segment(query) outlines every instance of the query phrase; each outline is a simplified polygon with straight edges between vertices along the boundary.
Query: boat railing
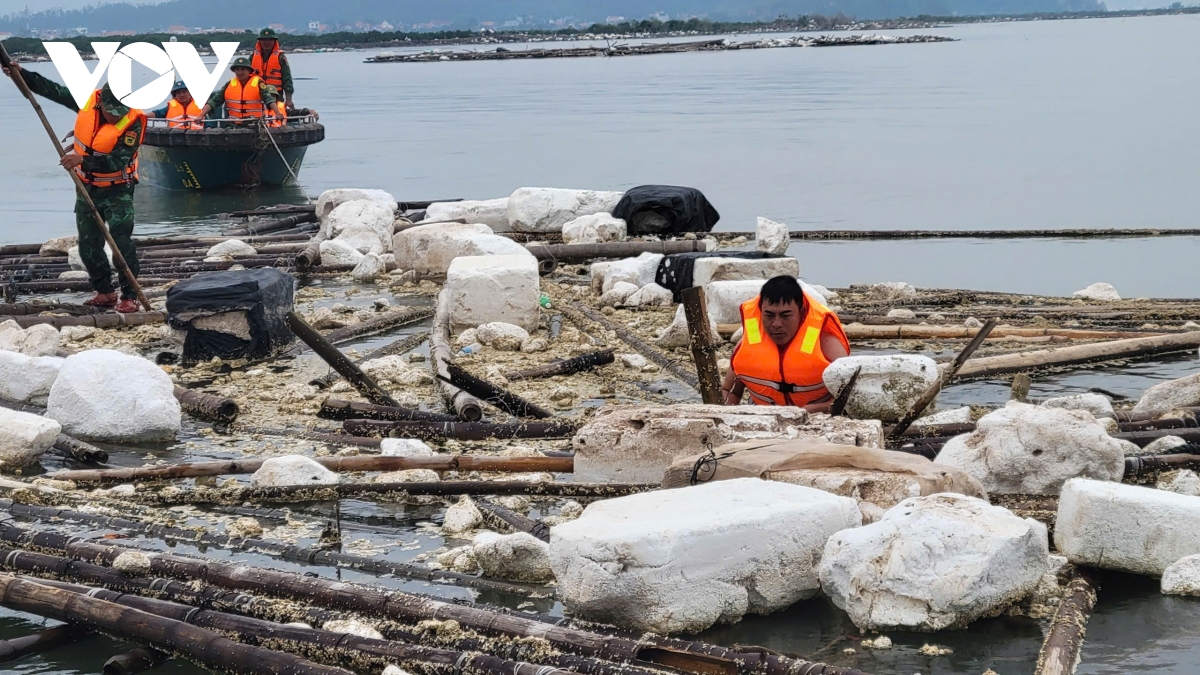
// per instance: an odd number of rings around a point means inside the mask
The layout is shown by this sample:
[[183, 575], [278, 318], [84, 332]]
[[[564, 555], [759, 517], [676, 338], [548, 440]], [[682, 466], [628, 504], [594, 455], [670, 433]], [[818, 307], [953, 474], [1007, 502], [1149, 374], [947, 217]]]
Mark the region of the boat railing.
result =
[[[244, 128], [253, 124], [259, 118], [204, 118], [205, 129]], [[287, 126], [314, 123], [318, 120], [313, 113], [299, 115], [288, 115], [287, 120]], [[148, 128], [168, 128], [170, 124], [176, 120], [161, 118], [147, 118]]]

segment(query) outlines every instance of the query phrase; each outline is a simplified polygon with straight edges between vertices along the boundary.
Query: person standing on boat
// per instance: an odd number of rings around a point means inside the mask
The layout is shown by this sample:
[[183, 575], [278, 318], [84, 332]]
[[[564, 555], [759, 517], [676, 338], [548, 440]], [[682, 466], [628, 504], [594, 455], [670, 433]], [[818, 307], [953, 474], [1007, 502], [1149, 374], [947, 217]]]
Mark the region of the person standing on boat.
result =
[[230, 68], [234, 75], [224, 89], [216, 89], [199, 113], [202, 118], [224, 105], [227, 117], [236, 120], [252, 120], [270, 116], [274, 122], [278, 120], [278, 94], [276, 89], [254, 74], [250, 60], [245, 57], [237, 57]]
[[722, 385], [722, 396], [724, 405], [738, 405], [747, 392], [755, 405], [784, 405], [804, 407], [811, 412], [826, 412], [832, 403], [832, 396], [823, 383], [823, 372], [830, 362], [850, 354], [850, 347], [839, 319], [834, 313], [803, 290], [796, 277], [779, 276], [766, 281], [758, 296], [741, 304], [742, 337], [734, 350], [729, 371]]
[[204, 123], [200, 108], [195, 102], [185, 83], [180, 79], [174, 83], [171, 93], [172, 98], [168, 100], [167, 104], [155, 110], [146, 113], [147, 118], [169, 119], [168, 126], [172, 128], [193, 129], [204, 129]]
[[273, 29], [268, 27], [261, 30], [257, 39], [251, 63], [254, 69], [254, 73], [282, 94], [286, 108], [290, 111], [293, 107], [294, 86], [289, 63], [284, 52], [280, 49], [276, 33]]
[[[60, 164], [78, 175], [101, 216], [106, 220], [112, 237], [134, 276], [138, 275], [139, 265], [132, 237], [134, 226], [134, 188], [137, 183], [138, 153], [146, 131], [146, 116], [139, 110], [129, 108], [120, 102], [107, 84], [91, 93], [82, 110], [76, 103], [69, 89], [35, 72], [23, 70], [15, 63], [2, 71], [10, 77], [12, 68], [20, 71], [31, 91], [76, 112], [73, 146], [60, 160]], [[133, 287], [123, 274], [120, 280], [121, 292], [119, 298], [113, 283], [113, 269], [105, 249], [105, 240], [82, 196], [77, 194], [75, 208], [79, 253], [95, 295], [85, 305], [110, 308], [122, 313], [132, 313], [140, 310]]]

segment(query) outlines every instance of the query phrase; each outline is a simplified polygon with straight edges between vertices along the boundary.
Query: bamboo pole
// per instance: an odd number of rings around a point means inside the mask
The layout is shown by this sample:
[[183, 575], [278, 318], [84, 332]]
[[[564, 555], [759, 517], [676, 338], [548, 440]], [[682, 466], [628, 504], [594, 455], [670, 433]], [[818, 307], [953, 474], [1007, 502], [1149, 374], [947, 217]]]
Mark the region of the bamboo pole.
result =
[[59, 582], [38, 581], [44, 584], [81, 593], [156, 615], [187, 622], [211, 630], [250, 637], [255, 640], [313, 645], [323, 650], [332, 649], [342, 653], [340, 658], [326, 658], [322, 660], [337, 660], [348, 666], [362, 666], [361, 657], [366, 655], [381, 663], [416, 664], [439, 671], [445, 668], [459, 668], [471, 672], [492, 673], [496, 675], [569, 675], [566, 671], [525, 662], [512, 661], [485, 654], [474, 654], [401, 643], [349, 634], [285, 624], [192, 606], [150, 597], [141, 597], [101, 588], [92, 588]]
[[399, 407], [398, 403], [372, 379], [368, 376], [331, 343], [293, 311], [288, 311], [285, 321], [289, 328], [320, 357], [341, 374], [366, 398], [375, 404]]
[[1079, 664], [1088, 621], [1097, 602], [1098, 578], [1094, 572], [1077, 567], [1051, 622], [1050, 628], [1039, 653], [1035, 675], [1073, 675]]
[[227, 425], [235, 422], [240, 412], [240, 408], [236, 401], [230, 398], [190, 390], [176, 384], [174, 388], [174, 396], [180, 402], [182, 410], [191, 416], [203, 420]]
[[[431, 457], [369, 456], [352, 456], [314, 457], [313, 461], [334, 472], [393, 471], [420, 469], [442, 471], [534, 472], [573, 473], [573, 457], [511, 457], [495, 455], [438, 455]], [[85, 483], [110, 483], [132, 481], [150, 481], [207, 476], [242, 475], [257, 472], [266, 460], [251, 459], [187, 463], [158, 467], [139, 467], [107, 469], [69, 470], [46, 474], [47, 478]]]
[[434, 374], [436, 378], [457, 387], [505, 412], [517, 417], [530, 417], [540, 419], [548, 419], [554, 417], [553, 413], [523, 398], [485, 380], [473, 376], [460, 367], [452, 363], [443, 363], [437, 370], [441, 371], [443, 366], [449, 377], [445, 377], [439, 372]]
[[138, 533], [161, 538], [170, 542], [186, 542], [204, 546], [216, 546], [231, 550], [250, 550], [277, 558], [308, 564], [324, 565], [378, 574], [388, 574], [403, 578], [450, 584], [495, 592], [524, 595], [536, 592], [539, 587], [477, 577], [411, 563], [403, 563], [337, 552], [319, 546], [305, 547], [283, 544], [261, 539], [216, 534], [187, 528], [179, 528], [123, 518], [115, 518], [84, 513], [67, 509], [31, 505], [9, 502], [3, 506], [13, 514], [50, 520], [59, 519], [107, 529]]
[[[974, 337], [981, 329], [962, 326], [869, 325], [848, 323], [844, 327], [848, 339], [857, 341], [901, 339], [969, 339]], [[1106, 340], [1139, 337], [1151, 337], [1163, 334], [1132, 331], [1094, 330], [1053, 328], [1000, 326], [993, 329], [987, 339], [993, 341], [1011, 338], [1062, 337], [1074, 340]], [[738, 329], [736, 324], [730, 324], [726, 328]]]
[[517, 532], [525, 532], [545, 542], [550, 542], [550, 528], [543, 522], [531, 519], [487, 500], [479, 500], [475, 503], [483, 514], [485, 519], [500, 523]]
[[613, 242], [590, 244], [530, 244], [525, 247], [539, 260], [553, 260], [563, 263], [581, 262], [597, 258], [617, 258], [634, 257], [646, 252], [667, 255], [671, 254], [707, 251], [707, 243], [702, 240], [650, 241]]
[[103, 329], [124, 326], [133, 326], [165, 323], [167, 319], [166, 312], [150, 311], [151, 312], [90, 314], [71, 316], [48, 316], [30, 315], [5, 317], [5, 320], [12, 320], [23, 328], [41, 324], [50, 325], [56, 328], [62, 328], [68, 326], [85, 326]]
[[615, 352], [612, 348], [588, 353], [563, 360], [556, 360], [546, 365], [520, 371], [505, 373], [505, 378], [509, 380], [522, 379], [531, 379], [572, 374], [604, 365], [613, 363], [615, 359]]
[[703, 402], [707, 404], [720, 404], [724, 403], [721, 393], [721, 378], [716, 358], [716, 348], [712, 340], [704, 290], [702, 286], [694, 286], [682, 290], [681, 294], [688, 328], [691, 351], [696, 368], [699, 388]]
[[248, 225], [223, 232], [223, 236], [235, 237], [261, 235], [294, 228], [301, 224], [316, 222], [317, 217], [314, 211], [289, 216], [273, 221], [259, 225]]
[[1062, 366], [1193, 350], [1200, 346], [1200, 330], [1184, 333], [1161, 336], [1135, 338], [1033, 351], [979, 358], [964, 366], [959, 373], [959, 377], [978, 379], [1004, 374], [1027, 371], [1041, 368]]
[[[424, 342], [429, 339], [429, 332], [423, 332], [399, 338], [379, 348], [358, 356], [358, 363], [373, 359], [391, 355], [398, 355], [410, 352]], [[333, 385], [341, 377], [339, 373], [333, 371], [328, 374], [310, 381], [309, 384], [316, 386], [321, 389], [325, 389]]]
[[[408, 308], [389, 312], [370, 320], [335, 329], [321, 335], [324, 340], [334, 345], [342, 344], [357, 339], [381, 333], [426, 319], [433, 315], [433, 311], [427, 308]], [[305, 344], [294, 346], [280, 353], [279, 358], [297, 356], [305, 350]]]
[[69, 623], [42, 630], [32, 634], [6, 640], [0, 640], [0, 663], [14, 661], [30, 654], [48, 651], [70, 644], [91, 633], [90, 629], [76, 624]]
[[1184, 469], [1200, 470], [1200, 455], [1194, 454], [1177, 453], [1173, 454], [1126, 457], [1125, 462], [1125, 469], [1122, 481], [1138, 484], [1145, 484], [1155, 482], [1162, 473]]
[[[456, 621], [463, 627], [489, 635], [542, 638], [555, 647], [574, 654], [622, 662], [636, 661], [672, 667], [701, 675], [726, 675], [741, 674], [786, 675], [806, 672], [827, 675], [863, 675], [861, 671], [833, 667], [772, 654], [734, 650], [703, 643], [647, 636], [606, 635], [482, 608], [451, 603], [398, 591], [386, 591], [325, 579], [209, 559], [199, 560], [161, 553], [152, 556], [150, 574], [191, 581], [199, 581], [235, 591], [264, 591], [318, 606], [366, 613], [407, 622], [430, 620]], [[87, 541], [48, 531], [27, 531], [0, 523], [0, 539], [39, 549], [60, 551], [66, 557], [109, 564], [127, 548], [106, 540]], [[19, 564], [23, 556], [5, 557], [6, 562]]]
[[[452, 351], [450, 347], [449, 317], [446, 310], [445, 291], [439, 292], [430, 338], [430, 347], [431, 367], [435, 376], [450, 377], [445, 365], [452, 362]], [[438, 388], [448, 407], [461, 420], [468, 422], [477, 422], [483, 418], [482, 401], [477, 398], [440, 378], [436, 380]]]
[[373, 436], [415, 438], [438, 441], [449, 439], [478, 441], [492, 439], [538, 438], [567, 438], [573, 436], [577, 429], [574, 425], [566, 422], [526, 422], [510, 424], [478, 422], [387, 421], [363, 419], [351, 419], [343, 422], [343, 428], [347, 433], [358, 436]]
[[317, 416], [323, 419], [339, 420], [356, 419], [390, 420], [395, 421], [415, 420], [445, 422], [455, 422], [459, 419], [452, 415], [437, 413], [402, 407], [382, 406], [369, 403], [364, 403], [328, 398], [323, 401]]
[[0, 604], [15, 610], [39, 614], [66, 621], [73, 621], [120, 638], [146, 643], [168, 652], [180, 654], [206, 667], [222, 671], [255, 675], [353, 675], [350, 671], [319, 665], [293, 655], [241, 644], [205, 629], [101, 600], [5, 575], [0, 575]]
[[560, 309], [569, 319], [578, 324], [586, 319], [598, 324], [606, 330], [614, 332], [618, 338], [687, 385], [698, 391], [700, 386], [697, 376], [655, 347], [647, 343], [628, 329], [613, 322], [580, 302], [572, 302], [573, 308], [564, 306]]
[[946, 368], [942, 369], [934, 383], [927, 389], [895, 426], [892, 431], [891, 437], [901, 436], [908, 428], [934, 401], [940, 392], [958, 373], [974, 352], [983, 342], [994, 328], [997, 323], [993, 320], [989, 320], [980, 329], [970, 342]]
[[109, 458], [108, 453], [101, 449], [67, 435], [59, 433], [52, 447], [68, 455], [78, 461], [91, 464], [105, 464]]
[[[88, 207], [98, 229], [111, 250], [113, 264], [121, 275], [129, 282], [145, 311], [150, 312], [152, 308], [149, 301], [145, 296], [137, 279], [125, 260], [89, 193], [76, 171], [67, 168], [67, 170], [78, 192]], [[10, 77], [33, 107], [61, 160], [67, 154], [59, 143], [58, 136], [51, 126], [35, 96], [24, 80], [19, 68], [13, 67], [10, 71]], [[0, 44], [0, 65], [6, 68], [13, 65], [6, 50]]]
[[199, 487], [183, 490], [138, 494], [133, 497], [133, 501], [155, 505], [269, 503], [291, 503], [329, 501], [348, 498], [390, 501], [406, 496], [516, 495], [567, 497], [615, 497], [658, 489], [658, 484], [604, 484], [564, 482], [490, 481], [456, 481], [377, 483], [344, 483], [333, 485], [309, 485], [266, 487], [240, 487], [225, 489]]

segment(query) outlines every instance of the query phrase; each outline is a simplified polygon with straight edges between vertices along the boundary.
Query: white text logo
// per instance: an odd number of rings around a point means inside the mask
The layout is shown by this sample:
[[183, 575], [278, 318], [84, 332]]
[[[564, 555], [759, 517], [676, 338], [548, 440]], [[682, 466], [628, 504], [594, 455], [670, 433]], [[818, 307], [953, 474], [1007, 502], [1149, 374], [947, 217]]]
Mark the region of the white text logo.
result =
[[[217, 61], [211, 72], [205, 65], [193, 45], [185, 42], [164, 42], [161, 49], [153, 44], [142, 42], [133, 43], [120, 47], [120, 42], [94, 42], [90, 44], [99, 61], [93, 72], [89, 71], [74, 44], [63, 42], [42, 42], [78, 106], [82, 108], [91, 94], [99, 87], [100, 79], [107, 68], [109, 84], [115, 96], [124, 104], [132, 108], [147, 109], [156, 106], [170, 95], [176, 72], [199, 105], [206, 101], [222, 77], [238, 46], [238, 42], [214, 42], [210, 44]], [[135, 60], [156, 74], [158, 78], [132, 92], [132, 64]]]

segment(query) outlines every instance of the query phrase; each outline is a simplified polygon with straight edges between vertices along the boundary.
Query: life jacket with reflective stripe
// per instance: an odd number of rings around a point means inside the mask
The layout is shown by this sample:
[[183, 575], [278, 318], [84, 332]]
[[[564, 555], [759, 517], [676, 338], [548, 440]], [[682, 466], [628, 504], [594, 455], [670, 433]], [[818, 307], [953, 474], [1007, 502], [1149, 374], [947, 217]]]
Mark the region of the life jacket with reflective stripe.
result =
[[141, 122], [140, 132], [136, 142], [138, 146], [128, 163], [118, 171], [106, 172], [84, 171], [82, 166], [74, 168], [77, 174], [85, 184], [100, 188], [137, 182], [138, 156], [146, 128], [145, 115], [139, 109], [132, 109], [115, 124], [110, 124], [105, 121], [100, 102], [101, 90], [94, 90], [77, 116], [74, 129], [74, 151], [82, 157], [107, 155], [112, 152], [130, 127], [137, 122]]
[[282, 70], [280, 59], [282, 52], [278, 44], [269, 56], [264, 60], [260, 45], [256, 44], [252, 59], [252, 65], [255, 75], [260, 76], [266, 83], [275, 87], [282, 93], [283, 89]]
[[823, 381], [823, 372], [830, 363], [821, 350], [820, 339], [823, 331], [835, 334], [849, 352], [849, 344], [839, 319], [832, 311], [804, 292], [805, 315], [797, 333], [782, 353], [766, 333], [763, 325], [759, 296], [747, 301], [741, 305], [743, 336], [731, 359], [731, 367], [755, 404], [801, 406], [829, 401], [831, 397]]
[[260, 86], [261, 79], [257, 76], [250, 76], [243, 87], [237, 77], [233, 77], [228, 84], [224, 93], [227, 116], [232, 119], [255, 118], [263, 118], [267, 111], [261, 97]]
[[171, 128], [196, 129], [204, 129], [204, 123], [200, 119], [201, 108], [193, 101], [185, 107], [173, 98], [168, 101], [168, 110], [166, 116], [169, 121], [167, 125]]

